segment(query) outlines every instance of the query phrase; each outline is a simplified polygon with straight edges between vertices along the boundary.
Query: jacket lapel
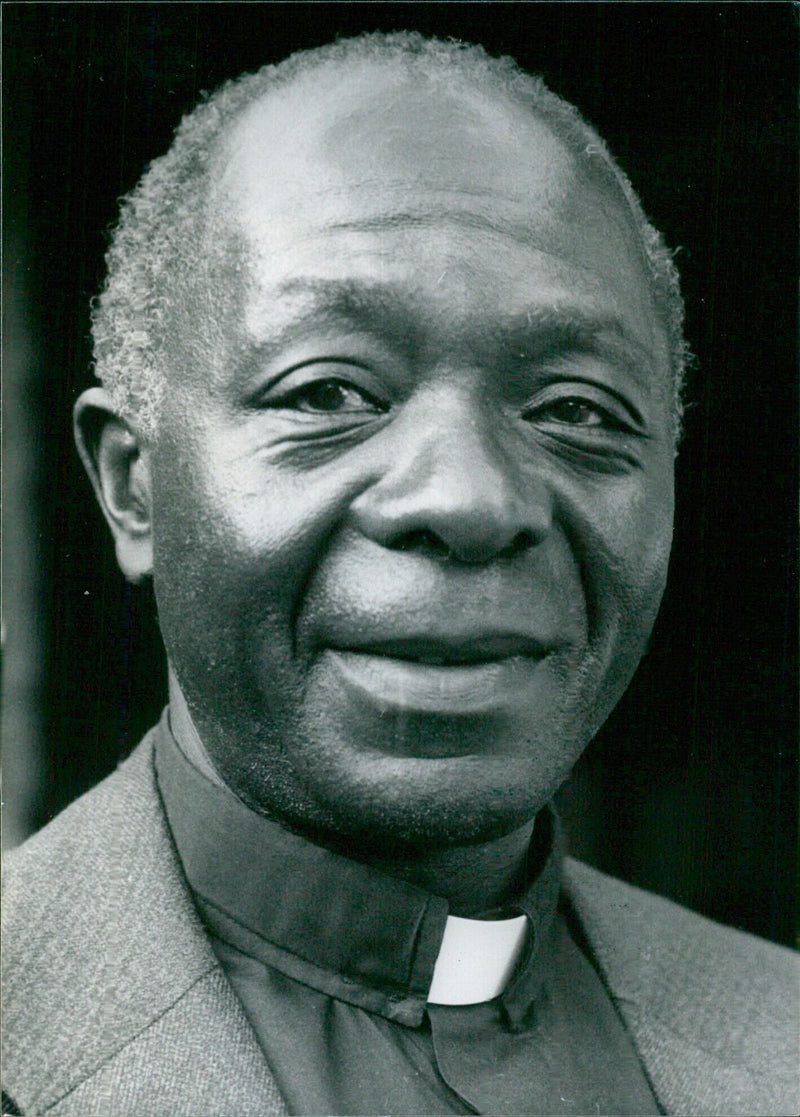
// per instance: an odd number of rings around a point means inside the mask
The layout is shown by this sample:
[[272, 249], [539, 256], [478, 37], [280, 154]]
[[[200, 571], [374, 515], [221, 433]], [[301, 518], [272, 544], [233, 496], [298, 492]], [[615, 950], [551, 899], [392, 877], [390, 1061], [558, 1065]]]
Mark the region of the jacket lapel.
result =
[[133, 1117], [271, 1117], [288, 1113], [278, 1089], [231, 988], [221, 971], [217, 968], [194, 984], [175, 1005], [121, 1048], [93, 1074], [47, 1112], [54, 1117], [107, 1117], [111, 1114]]
[[5, 876], [4, 942], [12, 945], [5, 958], [4, 1087], [24, 1113], [148, 1116], [278, 1114], [286, 1111], [263, 1054], [235, 996], [218, 965], [192, 903], [166, 823], [156, 785], [151, 733], [121, 768], [10, 857]]
[[664, 1113], [714, 1117], [719, 1114], [775, 1115], [797, 1113], [797, 1067], [796, 1063], [797, 1005], [791, 991], [796, 978], [795, 960], [788, 951], [713, 922], [671, 902], [618, 881], [570, 859], [565, 866], [565, 893], [610, 993], [630, 1033]]

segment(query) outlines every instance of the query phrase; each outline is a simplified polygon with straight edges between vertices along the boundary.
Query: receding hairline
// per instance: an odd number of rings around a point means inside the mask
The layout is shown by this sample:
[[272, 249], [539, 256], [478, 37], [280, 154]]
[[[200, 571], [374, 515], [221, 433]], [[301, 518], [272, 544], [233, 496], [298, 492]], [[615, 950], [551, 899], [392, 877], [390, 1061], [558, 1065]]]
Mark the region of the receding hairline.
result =
[[[646, 254], [637, 220], [617, 178], [615, 165], [611, 159], [603, 160], [604, 166], [601, 171], [597, 161], [588, 161], [557, 125], [544, 105], [527, 103], [493, 76], [492, 71], [475, 75], [467, 68], [449, 70], [445, 73], [430, 69], [430, 59], [400, 53], [384, 58], [369, 54], [331, 58], [324, 57], [301, 69], [288, 80], [266, 88], [242, 105], [215, 137], [214, 146], [209, 158], [206, 180], [206, 198], [213, 201], [220, 174], [242, 129], [248, 128], [259, 111], [269, 110], [270, 103], [304, 96], [304, 86], [321, 76], [329, 76], [334, 88], [359, 77], [377, 73], [389, 85], [402, 86], [418, 75], [430, 86], [425, 92], [438, 101], [443, 94], [455, 101], [455, 85], [481, 101], [483, 107], [500, 109], [510, 113], [521, 113], [542, 126], [564, 153], [575, 176], [583, 178], [608, 199], [623, 216], [641, 255], [646, 274]], [[480, 121], [486, 132], [491, 135], [490, 122]], [[521, 71], [523, 77], [533, 82], [534, 78]], [[415, 83], [411, 88], [417, 93], [420, 87]], [[348, 184], [348, 190], [359, 184]]]
[[[206, 185], [206, 198], [209, 203], [231, 201], [225, 190], [218, 195], [217, 188], [227, 162], [236, 157], [233, 148], [243, 129], [259, 128], [256, 113], [268, 111], [272, 102], [286, 102], [297, 96], [303, 104], [309, 83], [322, 72], [331, 78], [331, 89], [321, 92], [317, 86], [312, 89], [313, 98], [335, 93], [345, 83], [378, 74], [388, 89], [410, 86], [420, 62], [415, 56], [396, 55], [391, 58], [393, 73], [388, 73], [380, 59], [367, 55], [352, 59], [327, 59], [298, 73], [290, 82], [267, 88], [239, 109], [216, 138], [215, 150], [210, 157]], [[486, 80], [480, 83], [467, 71], [457, 71], [455, 77], [460, 87], [479, 100], [479, 107], [496, 107], [504, 113], [521, 114], [542, 126], [565, 156], [564, 173], [596, 190], [609, 203], [627, 234], [631, 255], [635, 259], [655, 317], [660, 327], [664, 326], [655, 306], [646, 250], [636, 217], [618, 183], [596, 173], [596, 165], [583, 159], [539, 106], [524, 104], [501, 86]], [[412, 208], [399, 204], [396, 210], [388, 204], [383, 212], [347, 224], [347, 228], [383, 231], [394, 223], [422, 225], [438, 211], [433, 201], [430, 206]], [[206, 224], [214, 223], [214, 233], [228, 233], [224, 238], [246, 264], [251, 247], [243, 237], [232, 235], [236, 227], [233, 210], [227, 208], [217, 215], [207, 212]], [[430, 87], [422, 92], [437, 102], [443, 93], [452, 100], [458, 100], [451, 74], [444, 75], [422, 69]], [[381, 174], [374, 182], [357, 180], [346, 183], [347, 193], [377, 184], [388, 189], [397, 188], [400, 194], [407, 183], [404, 178], [393, 182]], [[336, 112], [324, 112], [324, 126], [329, 127], [336, 122]], [[490, 120], [479, 120], [479, 125], [488, 136], [493, 136]], [[484, 193], [488, 204], [496, 199], [494, 191], [486, 189]], [[412, 83], [410, 88], [417, 93], [420, 85]], [[448, 207], [438, 206], [443, 213], [449, 213]], [[522, 194], [516, 199], [522, 203], [526, 198]], [[481, 223], [489, 227], [491, 219]], [[469, 191], [471, 196], [482, 192]]]
[[[398, 52], [384, 55], [355, 53], [332, 57], [311, 51], [300, 53], [308, 56], [308, 63], [280, 81], [267, 85], [241, 104], [217, 139], [224, 144], [227, 138], [265, 103], [276, 102], [309, 92], [314, 96], [331, 92], [345, 83], [354, 83], [361, 103], [378, 89], [377, 85], [364, 81], [358, 89], [360, 78], [371, 79], [377, 76], [386, 87], [397, 87], [410, 82], [413, 92], [426, 92], [439, 101], [444, 97], [459, 103], [459, 107], [466, 107], [464, 101], [457, 98], [458, 91], [483, 102], [481, 107], [498, 107], [525, 111], [545, 125], [568, 151], [569, 146], [553, 126], [542, 106], [525, 103], [524, 88], [516, 89], [503, 83], [491, 69], [475, 72], [467, 65], [451, 65], [446, 71], [433, 68], [429, 56]], [[521, 78], [532, 83], [537, 80], [532, 76], [520, 71]], [[278, 70], [292, 60], [294, 56], [279, 65]], [[330, 88], [326, 91], [319, 88], [327, 83]]]

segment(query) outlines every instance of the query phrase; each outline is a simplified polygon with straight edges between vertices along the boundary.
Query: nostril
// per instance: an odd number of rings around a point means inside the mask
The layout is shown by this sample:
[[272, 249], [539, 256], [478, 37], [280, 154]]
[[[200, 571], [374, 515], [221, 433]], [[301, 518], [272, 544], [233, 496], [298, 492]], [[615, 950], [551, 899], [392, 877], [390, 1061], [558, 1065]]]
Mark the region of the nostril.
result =
[[403, 551], [415, 551], [432, 557], [443, 558], [449, 558], [451, 554], [451, 549], [436, 533], [428, 529], [415, 529], [399, 533], [388, 540], [386, 544], [388, 548]]
[[512, 558], [536, 545], [535, 533], [526, 529], [519, 531], [507, 545], [499, 548], [466, 546], [462, 548], [449, 546], [440, 535], [430, 529], [415, 529], [397, 533], [388, 539], [385, 545], [390, 549], [416, 553], [439, 559], [451, 559], [469, 562]]
[[536, 537], [532, 531], [526, 529], [518, 532], [507, 546], [500, 551], [497, 556], [499, 558], [510, 558], [532, 548], [536, 545]]

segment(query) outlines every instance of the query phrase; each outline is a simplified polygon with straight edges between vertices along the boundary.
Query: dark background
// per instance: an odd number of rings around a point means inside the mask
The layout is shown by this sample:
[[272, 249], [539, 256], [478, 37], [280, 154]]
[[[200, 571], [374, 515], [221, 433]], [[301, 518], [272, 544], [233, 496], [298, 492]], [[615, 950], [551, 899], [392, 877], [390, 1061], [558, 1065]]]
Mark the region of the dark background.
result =
[[796, 23], [789, 4], [222, 4], [4, 4], [6, 380], [5, 740], [11, 840], [46, 820], [118, 763], [157, 716], [165, 698], [164, 664], [150, 593], [126, 586], [116, 569], [110, 541], [73, 449], [68, 415], [72, 400], [91, 380], [87, 305], [101, 283], [103, 254], [119, 196], [133, 186], [149, 159], [167, 149], [174, 126], [203, 90], [297, 49], [363, 30], [409, 28], [481, 42], [492, 52], [510, 53], [580, 108], [599, 129], [641, 193], [646, 210], [679, 253], [688, 308], [688, 336], [697, 359], [678, 470], [677, 528], [670, 587], [648, 654], [628, 694], [590, 749], [562, 798], [574, 850], [601, 867], [728, 922], [786, 943], [794, 940], [797, 848], [796, 477]]

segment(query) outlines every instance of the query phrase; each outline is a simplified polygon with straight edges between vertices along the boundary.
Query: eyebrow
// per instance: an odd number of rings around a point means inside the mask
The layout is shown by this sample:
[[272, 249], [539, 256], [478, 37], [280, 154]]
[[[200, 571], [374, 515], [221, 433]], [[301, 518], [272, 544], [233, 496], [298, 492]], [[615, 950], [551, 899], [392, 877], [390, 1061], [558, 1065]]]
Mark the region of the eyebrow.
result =
[[[318, 329], [338, 327], [362, 331], [410, 352], [418, 345], [423, 330], [418, 309], [419, 298], [411, 288], [375, 281], [295, 277], [278, 285], [272, 293], [273, 306], [285, 303], [249, 353], [248, 366], [268, 361], [289, 343], [301, 340]], [[654, 356], [614, 315], [591, 312], [577, 306], [546, 306], [534, 304], [509, 316], [482, 321], [466, 331], [466, 341], [483, 350], [488, 344], [516, 363], [533, 362], [577, 351], [608, 360], [633, 376], [644, 388], [651, 377]]]

